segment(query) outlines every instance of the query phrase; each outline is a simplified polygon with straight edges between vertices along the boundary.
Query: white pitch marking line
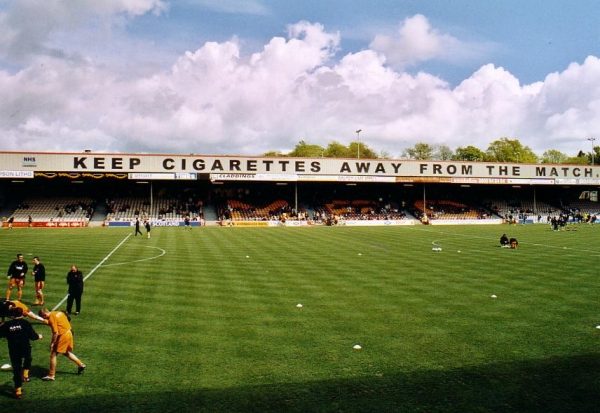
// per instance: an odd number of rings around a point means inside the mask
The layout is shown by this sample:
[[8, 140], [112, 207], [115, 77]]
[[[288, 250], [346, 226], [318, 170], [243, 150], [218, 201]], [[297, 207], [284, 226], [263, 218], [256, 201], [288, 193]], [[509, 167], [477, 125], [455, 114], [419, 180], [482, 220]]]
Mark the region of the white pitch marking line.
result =
[[[85, 282], [104, 262], [124, 244], [131, 235], [132, 234], [129, 234], [105, 257], [89, 272], [87, 276], [83, 277]], [[68, 294], [51, 310], [54, 311], [62, 305], [66, 300], [68, 298]]]
[[149, 246], [145, 246], [148, 248], [152, 248], [157, 249], [161, 251], [161, 253], [155, 256], [148, 258], [131, 261], [119, 263], [110, 264], [102, 265], [105, 267], [115, 266], [131, 264], [134, 263], [147, 261], [159, 258], [167, 253], [164, 249], [157, 247]]

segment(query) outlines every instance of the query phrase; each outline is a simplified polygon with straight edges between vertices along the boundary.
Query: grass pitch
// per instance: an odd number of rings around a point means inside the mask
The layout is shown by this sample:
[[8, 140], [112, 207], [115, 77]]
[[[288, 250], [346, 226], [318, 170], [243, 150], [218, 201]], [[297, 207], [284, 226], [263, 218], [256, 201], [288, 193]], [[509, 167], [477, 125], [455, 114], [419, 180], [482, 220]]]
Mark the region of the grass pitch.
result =
[[[60, 356], [56, 382], [42, 382], [49, 363], [50, 328], [33, 322], [45, 339], [33, 343], [33, 382], [24, 384], [24, 400], [12, 400], [12, 373], [0, 371], [0, 405], [8, 411], [51, 412], [480, 412], [599, 412], [600, 380], [598, 291], [600, 286], [600, 228], [585, 225], [558, 233], [543, 225], [522, 226], [468, 226], [256, 228], [153, 228], [151, 239], [133, 236], [133, 231], [120, 228], [59, 229], [17, 229], [0, 231], [0, 260], [7, 268], [17, 253], [23, 253], [31, 268], [33, 255], [39, 255], [47, 269], [46, 306], [65, 309], [66, 275], [71, 264], [77, 264], [87, 278], [81, 315], [73, 317], [76, 354], [89, 366], [82, 376], [76, 375], [76, 365]], [[498, 239], [503, 232], [520, 239], [518, 250], [500, 249]], [[26, 304], [34, 300], [33, 282], [30, 276], [23, 295]], [[8, 362], [6, 343], [0, 341], [0, 363]]]

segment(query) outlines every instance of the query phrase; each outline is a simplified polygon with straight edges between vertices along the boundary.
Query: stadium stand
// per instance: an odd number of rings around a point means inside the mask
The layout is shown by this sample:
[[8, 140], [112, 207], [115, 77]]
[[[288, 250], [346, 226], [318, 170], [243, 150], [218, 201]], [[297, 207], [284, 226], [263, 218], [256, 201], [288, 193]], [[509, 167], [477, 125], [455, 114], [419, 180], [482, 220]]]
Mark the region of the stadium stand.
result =
[[[136, 217], [168, 221], [182, 221], [186, 215], [193, 220], [203, 220], [209, 212], [211, 222], [234, 221], [265, 221], [308, 220], [318, 223], [334, 224], [344, 220], [385, 220], [422, 219], [424, 212], [432, 220], [477, 220], [501, 217], [508, 221], [511, 216], [515, 222], [546, 223], [554, 217], [566, 215], [570, 222], [586, 222], [592, 216], [600, 214], [600, 204], [590, 198], [582, 198], [580, 189], [537, 188], [537, 192], [527, 188], [503, 188], [497, 187], [457, 188], [446, 186], [427, 188], [427, 200], [424, 192], [413, 187], [402, 187], [398, 192], [390, 191], [388, 187], [370, 186], [309, 185], [298, 189], [296, 193], [286, 186], [263, 186], [257, 183], [224, 185], [216, 188], [208, 187], [190, 188], [186, 185], [169, 185], [155, 189], [153, 200], [139, 187], [125, 187], [123, 182], [113, 182], [109, 187], [91, 186], [87, 190], [78, 186], [76, 193], [71, 186], [48, 185], [46, 180], [38, 187], [30, 187], [27, 192], [36, 195], [13, 200], [5, 196], [2, 215], [5, 222], [12, 215], [15, 222], [27, 222], [29, 216], [38, 224], [44, 221], [56, 222], [121, 221], [134, 221]], [[103, 198], [107, 194], [113, 198]], [[97, 199], [107, 199], [100, 203]]]
[[95, 202], [92, 198], [84, 197], [67, 197], [65, 198], [53, 198], [49, 199], [39, 198], [28, 198], [23, 200], [16, 208], [13, 214], [15, 222], [27, 222], [30, 215], [33, 221], [73, 222], [80, 222], [89, 221], [94, 212]]
[[563, 209], [572, 213], [592, 214], [595, 215], [600, 214], [600, 206], [598, 202], [594, 202], [589, 200], [573, 200], [564, 205], [563, 204]]
[[125, 197], [108, 200], [107, 205], [107, 214], [106, 219], [110, 221], [133, 221], [137, 217], [142, 218], [150, 218], [168, 221], [180, 221], [188, 214], [192, 220], [198, 220], [202, 213], [202, 204], [197, 202], [184, 202], [175, 198], [158, 198], [153, 200], [152, 205], [148, 198], [140, 197]]
[[425, 202], [422, 200], [418, 200], [413, 203], [413, 214], [416, 216], [421, 217], [426, 213], [428, 219], [459, 220], [465, 220], [495, 218], [494, 214], [485, 207], [469, 205], [457, 201], [449, 200], [429, 200]]
[[366, 220], [384, 220], [388, 219], [400, 220], [406, 218], [406, 214], [402, 211], [400, 211], [397, 205], [390, 203], [383, 205], [377, 200], [359, 199], [355, 200], [339, 199], [328, 201], [318, 208], [321, 214], [329, 215], [343, 219]]
[[298, 219], [298, 215], [295, 210], [291, 207], [287, 201], [281, 199], [275, 200], [266, 205], [256, 204], [249, 201], [242, 201], [234, 199], [229, 199], [218, 206], [218, 215], [222, 220], [243, 221], [256, 221], [275, 220], [294, 219]]
[[532, 199], [507, 200], [495, 199], [489, 199], [485, 202], [493, 212], [504, 219], [508, 220], [513, 219], [521, 219], [529, 217], [535, 221], [542, 222], [548, 222], [548, 216], [558, 215], [564, 212], [561, 208], [544, 201], [535, 201]]

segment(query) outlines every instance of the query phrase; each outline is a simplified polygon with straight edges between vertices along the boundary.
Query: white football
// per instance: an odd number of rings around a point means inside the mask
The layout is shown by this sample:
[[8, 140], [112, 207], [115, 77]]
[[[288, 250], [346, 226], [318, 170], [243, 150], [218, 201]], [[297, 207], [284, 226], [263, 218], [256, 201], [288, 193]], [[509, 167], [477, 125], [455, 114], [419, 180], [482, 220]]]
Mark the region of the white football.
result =
[[357, 350], [359, 350], [363, 348], [358, 344], [357, 344], [352, 347]]
[[3, 364], [0, 368], [2, 370], [11, 370], [12, 368], [13, 367], [9, 364]]

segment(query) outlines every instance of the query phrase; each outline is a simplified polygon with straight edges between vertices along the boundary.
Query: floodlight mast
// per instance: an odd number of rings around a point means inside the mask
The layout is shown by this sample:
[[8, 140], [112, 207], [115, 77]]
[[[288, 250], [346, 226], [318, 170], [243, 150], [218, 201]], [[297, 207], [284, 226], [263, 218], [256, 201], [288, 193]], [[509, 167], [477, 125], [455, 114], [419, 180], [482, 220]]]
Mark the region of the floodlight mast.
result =
[[593, 167], [594, 163], [594, 142], [596, 139], [595, 137], [591, 137], [587, 139], [590, 141], [591, 141], [592, 145], [591, 158], [591, 164]]
[[360, 133], [362, 130], [363, 129], [359, 129], [356, 131], [357, 137], [357, 159], [360, 159]]

